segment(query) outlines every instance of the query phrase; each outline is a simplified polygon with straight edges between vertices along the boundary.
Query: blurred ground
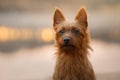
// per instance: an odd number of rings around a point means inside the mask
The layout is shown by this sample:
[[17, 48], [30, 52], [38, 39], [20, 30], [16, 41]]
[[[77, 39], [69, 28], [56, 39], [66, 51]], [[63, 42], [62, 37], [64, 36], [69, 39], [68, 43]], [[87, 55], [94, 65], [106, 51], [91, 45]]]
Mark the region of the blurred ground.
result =
[[[53, 45], [51, 44], [52, 45], [47, 45], [40, 48], [33, 49], [29, 50], [25, 50], [23, 49], [18, 51], [11, 54], [4, 54], [0, 53], [0, 80], [50, 80], [51, 77], [54, 69], [55, 61], [55, 54], [54, 56], [55, 49]], [[97, 80], [120, 80], [120, 57], [120, 45], [118, 44], [112, 43], [108, 43], [100, 41], [92, 41], [92, 43], [91, 44], [94, 50], [93, 52], [89, 52], [92, 54], [89, 57], [93, 65], [97, 78]]]

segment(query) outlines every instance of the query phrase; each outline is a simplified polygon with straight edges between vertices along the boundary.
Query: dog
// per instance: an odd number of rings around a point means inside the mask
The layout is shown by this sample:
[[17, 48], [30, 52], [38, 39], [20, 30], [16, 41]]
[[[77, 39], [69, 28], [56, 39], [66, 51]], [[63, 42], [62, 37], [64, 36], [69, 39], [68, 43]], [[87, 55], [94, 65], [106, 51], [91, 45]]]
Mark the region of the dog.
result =
[[90, 45], [89, 47], [90, 37], [88, 31], [88, 27], [87, 14], [85, 9], [83, 8], [80, 9], [77, 14], [73, 22], [67, 22], [64, 16], [59, 8], [56, 8], [54, 13], [53, 20], [53, 27], [55, 34], [55, 45], [57, 48], [57, 52], [55, 53], [57, 57], [56, 64], [53, 75], [52, 80], [96, 80], [94, 71], [90, 62], [88, 59], [88, 53], [89, 55], [88, 49], [91, 49]]

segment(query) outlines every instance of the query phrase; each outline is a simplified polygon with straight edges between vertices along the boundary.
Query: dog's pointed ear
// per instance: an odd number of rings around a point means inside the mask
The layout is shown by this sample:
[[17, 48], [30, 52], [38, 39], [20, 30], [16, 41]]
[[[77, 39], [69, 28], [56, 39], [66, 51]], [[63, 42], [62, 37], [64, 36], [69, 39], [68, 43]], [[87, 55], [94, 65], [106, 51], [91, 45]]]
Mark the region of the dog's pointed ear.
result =
[[78, 12], [75, 18], [76, 21], [82, 25], [84, 25], [86, 28], [88, 25], [87, 18], [87, 14], [85, 9], [83, 8], [81, 8]]
[[57, 26], [56, 25], [61, 23], [66, 20], [65, 19], [65, 18], [60, 10], [61, 9], [56, 8], [54, 13], [53, 20], [53, 26]]

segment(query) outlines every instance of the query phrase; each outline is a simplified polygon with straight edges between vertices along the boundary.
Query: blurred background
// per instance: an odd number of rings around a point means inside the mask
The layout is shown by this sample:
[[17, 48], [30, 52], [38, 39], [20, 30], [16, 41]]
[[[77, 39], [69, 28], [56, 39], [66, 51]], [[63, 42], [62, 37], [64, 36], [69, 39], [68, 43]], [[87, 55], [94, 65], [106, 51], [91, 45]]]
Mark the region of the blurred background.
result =
[[76, 13], [80, 7], [86, 7], [88, 14], [88, 20], [90, 33], [92, 38], [91, 39], [91, 46], [94, 50], [89, 52], [92, 54], [89, 56], [90, 60], [92, 63], [96, 74], [97, 80], [120, 80], [120, 0], [0, 0], [0, 80], [50, 80], [54, 71], [55, 59], [56, 58], [54, 54], [55, 50], [54, 43], [54, 37], [52, 27], [53, 19], [53, 14], [55, 7], [60, 7], [63, 12], [65, 16], [68, 20], [73, 20]]

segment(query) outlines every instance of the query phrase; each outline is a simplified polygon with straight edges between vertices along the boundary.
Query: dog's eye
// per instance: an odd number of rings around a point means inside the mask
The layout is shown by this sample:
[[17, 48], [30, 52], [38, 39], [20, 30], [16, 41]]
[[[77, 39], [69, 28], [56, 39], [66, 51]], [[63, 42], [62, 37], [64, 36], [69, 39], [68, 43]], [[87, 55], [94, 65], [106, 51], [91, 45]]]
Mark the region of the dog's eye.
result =
[[66, 32], [64, 30], [60, 30], [59, 33], [62, 34]]
[[72, 30], [73, 33], [78, 34], [79, 32], [79, 30], [75, 29]]

